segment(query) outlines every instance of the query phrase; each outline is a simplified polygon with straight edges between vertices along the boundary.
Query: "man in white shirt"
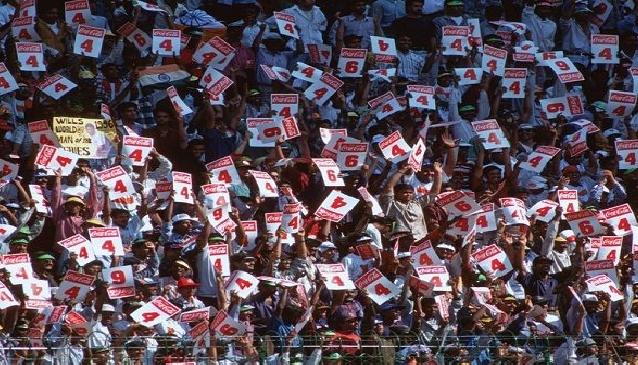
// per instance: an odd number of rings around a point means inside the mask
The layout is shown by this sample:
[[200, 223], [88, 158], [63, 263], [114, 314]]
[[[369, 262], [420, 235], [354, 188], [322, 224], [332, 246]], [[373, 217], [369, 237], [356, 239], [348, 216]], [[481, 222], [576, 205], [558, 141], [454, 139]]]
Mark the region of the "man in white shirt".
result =
[[[316, 0], [298, 0], [296, 5], [283, 11], [293, 16], [296, 24], [299, 28], [299, 35], [304, 44], [304, 45], [313, 44], [323, 44], [323, 37], [322, 33], [327, 29], [327, 20], [319, 7], [315, 6]], [[274, 23], [274, 18], [270, 18], [271, 22]]]

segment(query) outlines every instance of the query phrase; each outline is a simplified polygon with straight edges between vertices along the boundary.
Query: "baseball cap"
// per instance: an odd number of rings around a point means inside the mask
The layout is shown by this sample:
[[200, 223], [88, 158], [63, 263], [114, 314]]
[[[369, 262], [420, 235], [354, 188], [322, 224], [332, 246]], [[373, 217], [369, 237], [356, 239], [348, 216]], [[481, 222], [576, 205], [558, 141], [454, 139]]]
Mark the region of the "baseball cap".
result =
[[200, 285], [200, 284], [195, 283], [192, 279], [188, 278], [180, 278], [177, 284], [178, 288], [189, 287], [196, 287]]
[[172, 217], [171, 221], [172, 223], [176, 223], [181, 221], [188, 220], [195, 221], [195, 219], [188, 215], [181, 213], [183, 214], [178, 214]]
[[113, 305], [109, 304], [103, 304], [102, 307], [102, 312], [115, 312], [115, 307]]
[[323, 252], [324, 252], [330, 249], [335, 249], [337, 248], [333, 243], [328, 241], [325, 241], [321, 243], [318, 248], [318, 251]]

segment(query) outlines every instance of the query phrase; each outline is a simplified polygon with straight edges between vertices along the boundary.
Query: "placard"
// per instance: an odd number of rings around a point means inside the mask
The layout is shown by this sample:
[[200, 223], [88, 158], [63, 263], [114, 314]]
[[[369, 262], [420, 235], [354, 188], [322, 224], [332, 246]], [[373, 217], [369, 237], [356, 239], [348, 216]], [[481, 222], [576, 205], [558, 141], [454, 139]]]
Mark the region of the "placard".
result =
[[441, 42], [442, 46], [442, 55], [465, 56], [471, 48], [469, 40], [470, 34], [470, 26], [454, 26], [448, 25], [442, 27], [442, 38]]
[[11, 283], [15, 285], [20, 284], [29, 284], [33, 280], [34, 280], [30, 257], [28, 253], [21, 254], [10, 254], [2, 255], [2, 262], [5, 268], [10, 275]]
[[487, 272], [493, 273], [496, 278], [501, 277], [508, 274], [513, 268], [506, 253], [496, 245], [490, 245], [476, 252], [472, 253], [472, 257], [476, 260], [483, 270]]
[[372, 215], [377, 216], [381, 216], [381, 217], [385, 216], [385, 215], [377, 200], [370, 194], [366, 187], [360, 187], [356, 190], [360, 193], [361, 196], [364, 200], [372, 205]]
[[16, 49], [19, 65], [21, 71], [46, 71], [46, 66], [44, 62], [43, 47], [42, 43], [24, 42], [16, 42]]
[[57, 147], [61, 146], [56, 136], [51, 129], [50, 129], [46, 120], [37, 121], [28, 123], [29, 132], [30, 132], [33, 142], [42, 145], [40, 146], [48, 145]]
[[481, 204], [482, 211], [476, 214], [475, 228], [477, 233], [483, 233], [495, 231], [497, 230], [497, 226], [495, 212], [495, 205], [492, 203]]
[[147, 328], [151, 328], [156, 325], [165, 321], [180, 311], [179, 307], [173, 305], [170, 301], [163, 297], [159, 296], [131, 313], [130, 316], [135, 322], [141, 324]]
[[370, 36], [370, 44], [372, 53], [375, 55], [375, 61], [378, 63], [392, 63], [397, 57], [397, 52], [394, 38], [383, 37], [375, 36]]
[[368, 143], [350, 143], [344, 142], [339, 145], [339, 150], [337, 154], [337, 163], [341, 171], [356, 171], [360, 170], [366, 160], [368, 149]]
[[413, 267], [423, 266], [442, 265], [443, 263], [439, 258], [429, 240], [424, 240], [420, 245], [416, 246], [411, 246], [411, 260]]
[[543, 200], [538, 202], [527, 211], [528, 218], [535, 214], [536, 220], [548, 223], [555, 217], [556, 213], [556, 209], [559, 205], [558, 203], [550, 200]]
[[515, 198], [500, 198], [499, 201], [501, 206], [501, 210], [508, 225], [512, 225], [523, 224], [529, 226], [529, 222], [526, 217], [526, 208], [525, 204], [522, 200]]
[[577, 190], [571, 190], [564, 189], [562, 190], [557, 190], [558, 200], [563, 212], [563, 219], [565, 218], [565, 214], [575, 212], [579, 209], [578, 194]]
[[416, 267], [416, 271], [418, 276], [420, 280], [433, 284], [434, 288], [431, 290], [441, 292], [441, 291], [445, 292], [453, 290], [449, 283], [450, 277], [446, 266], [434, 266], [430, 265], [426, 266]]
[[310, 59], [313, 64], [329, 65], [332, 60], [332, 46], [324, 44], [308, 44], [307, 46]]
[[500, 127], [498, 123], [494, 118], [489, 120], [471, 122], [473, 128], [478, 135], [486, 151], [487, 150], [502, 148], [509, 148], [510, 146], [509, 142]]
[[346, 270], [342, 263], [337, 263], [333, 264], [316, 264], [318, 270], [320, 274], [323, 279], [325, 285], [328, 290], [339, 290], [354, 289], [355, 287], [354, 283], [350, 279]]
[[593, 260], [584, 262], [586, 273], [588, 277], [592, 277], [600, 275], [605, 275], [611, 279], [614, 283], [619, 284], [618, 275], [617, 277], [616, 268], [613, 260], [601, 259]]
[[591, 62], [595, 64], [618, 64], [620, 61], [618, 57], [619, 51], [619, 38], [617, 35], [597, 34], [591, 34], [590, 36], [591, 52], [593, 56]]
[[394, 131], [394, 132], [385, 138], [379, 143], [379, 147], [381, 150], [384, 157], [388, 160], [392, 161], [393, 163], [397, 163], [406, 159], [409, 157], [409, 151], [411, 151], [411, 147], [407, 143], [398, 131]]
[[361, 75], [367, 55], [367, 50], [361, 49], [342, 48], [338, 62], [337, 69], [338, 76], [341, 78], [357, 78], [361, 77]]
[[527, 69], [523, 68], [506, 68], [504, 72], [504, 76], [502, 80], [502, 87], [507, 90], [502, 94], [502, 98], [517, 98], [517, 99], [525, 97], [525, 90], [527, 75]]
[[597, 260], [609, 260], [613, 261], [613, 267], [619, 265], [621, 256], [621, 251], [623, 239], [622, 237], [614, 236], [603, 236], [602, 241], [597, 254]]
[[4, 95], [13, 91], [18, 88], [17, 83], [15, 79], [9, 72], [4, 63], [0, 63], [0, 95]]
[[440, 194], [436, 197], [436, 202], [445, 208], [448, 213], [448, 219], [452, 219], [452, 217], [463, 216], [467, 216], [480, 211], [481, 207], [476, 203], [474, 199], [470, 197], [461, 191], [453, 191]]
[[421, 138], [419, 138], [416, 144], [412, 146], [408, 160], [408, 164], [412, 169], [412, 170], [416, 172], [421, 171], [423, 159], [425, 154], [426, 148], [425, 144]]
[[458, 82], [459, 86], [480, 84], [482, 80], [483, 72], [483, 68], [455, 68], [454, 71], [458, 78]]
[[397, 100], [392, 92], [388, 92], [380, 96], [369, 101], [368, 102], [371, 111], [373, 111], [376, 117], [380, 120], [386, 117], [402, 110], [403, 109]]
[[[283, 222], [283, 212], [273, 212], [265, 214], [266, 222], [266, 231], [274, 235], [281, 227]], [[294, 244], [294, 237], [285, 231], [285, 230], [279, 234], [281, 234], [280, 238], [282, 243], [291, 245]]]
[[117, 256], [123, 256], [124, 254], [122, 241], [119, 229], [118, 227], [98, 227], [89, 229], [89, 236], [91, 240], [92, 246], [96, 256], [105, 256], [109, 257], [114, 255]]
[[609, 95], [607, 105], [607, 110], [612, 116], [619, 118], [623, 118], [631, 114], [634, 110], [638, 97], [635, 93], [624, 92], [613, 90], [609, 90]]
[[329, 187], [338, 187], [345, 186], [345, 183], [342, 177], [339, 176], [340, 174], [339, 168], [335, 162], [332, 159], [314, 158], [312, 160], [315, 164], [319, 170], [321, 174], [324, 186]]
[[549, 60], [553, 60], [556, 59], [563, 58], [563, 51], [550, 51], [548, 52], [544, 52], [536, 53], [536, 60], [540, 66], [548, 66], [547, 62], [545, 61]]
[[24, 17], [28, 16], [35, 17], [36, 15], [35, 0], [19, 0], [19, 16]]
[[104, 185], [109, 189], [109, 197], [112, 201], [120, 198], [124, 198], [134, 194], [135, 191], [130, 177], [121, 166], [116, 166], [106, 170], [100, 171], [95, 173], [96, 177], [101, 180]]
[[434, 87], [430, 86], [418, 85], [407, 85], [407, 91], [410, 95], [410, 106], [420, 109], [429, 109], [433, 110], [436, 109], [436, 104], [434, 95], [435, 93]]
[[618, 165], [618, 169], [623, 170], [632, 169], [638, 167], [638, 163], [636, 160], [636, 155], [638, 152], [638, 140], [615, 140], [615, 146], [616, 152], [619, 158]]
[[454, 222], [450, 222], [447, 228], [446, 233], [452, 236], [459, 236], [464, 237], [470, 234], [471, 230], [475, 230], [476, 215], [468, 215], [470, 216], [456, 218]]
[[25, 16], [23, 17], [17, 17], [13, 19], [11, 24], [12, 28], [12, 34], [15, 39], [19, 41], [30, 42], [36, 42], [42, 40], [38, 34], [35, 30], [35, 16]]
[[66, 24], [73, 26], [84, 24], [91, 19], [91, 12], [88, 0], [76, 0], [72, 1], [65, 1], [65, 18]]
[[209, 67], [218, 70], [224, 70], [235, 56], [236, 50], [235, 48], [225, 41], [217, 36], [215, 36], [207, 42], [202, 44], [195, 52], [193, 55], [193, 60], [201, 64], [209, 65]]
[[90, 241], [80, 234], [75, 235], [65, 239], [58, 242], [59, 245], [67, 249], [70, 254], [77, 254], [77, 262], [82, 266], [95, 260], [96, 258], [93, 247]]
[[629, 204], [626, 203], [621, 205], [601, 210], [600, 212], [605, 218], [606, 222], [612, 226], [616, 235], [621, 236], [625, 236], [632, 233], [632, 226], [638, 226], [634, 212]]
[[559, 115], [569, 116], [580, 115], [584, 113], [583, 105], [579, 95], [571, 95], [569, 96], [561, 97], [557, 98], [543, 99], [540, 100], [541, 107], [547, 118], [551, 119], [555, 118]]
[[231, 156], [226, 156], [219, 159], [211, 162], [206, 165], [206, 169], [212, 174], [211, 183], [222, 183], [226, 185], [241, 184], [241, 179], [238, 173]]
[[101, 53], [103, 45], [104, 37], [106, 33], [106, 29], [92, 27], [84, 25], [80, 25], [74, 42], [73, 53], [93, 58], [98, 58]]
[[588, 149], [587, 142], [587, 133], [588, 135], [587, 129], [584, 128], [567, 136], [566, 141], [567, 139], [567, 149], [570, 155], [573, 156], [579, 155]]
[[271, 111], [274, 118], [286, 118], [294, 116], [298, 113], [298, 103], [299, 99], [297, 94], [271, 94]]
[[19, 170], [19, 165], [12, 163], [2, 159], [0, 159], [0, 166], [2, 166], [0, 170], [0, 181], [3, 186], [7, 184], [12, 180], [16, 178]]
[[96, 276], [82, 274], [72, 270], [68, 270], [63, 280], [60, 284], [55, 294], [54, 298], [64, 302], [68, 300], [71, 303], [79, 303], [83, 301], [85, 296], [90, 290]]
[[117, 29], [117, 33], [123, 36], [128, 40], [140, 51], [144, 51], [152, 45], [152, 40], [145, 32], [138, 28], [130, 22], [126, 22], [121, 27]]
[[583, 81], [585, 80], [581, 72], [577, 69], [569, 58], [563, 57], [564, 58], [550, 59], [544, 61], [557, 75], [560, 81], [564, 83]]
[[294, 16], [290, 14], [282, 12], [273, 12], [274, 17], [279, 31], [282, 35], [291, 37], [299, 40], [299, 35], [296, 24]]
[[174, 109], [179, 115], [184, 116], [193, 113], [192, 109], [187, 105], [185, 103], [181, 98], [177, 90], [174, 86], [169, 86], [167, 89], [167, 93], [170, 100]]
[[561, 149], [556, 147], [546, 146], [538, 146], [532, 153], [528, 155], [526, 161], [521, 162], [519, 166], [522, 169], [539, 173], [542, 173], [545, 168], [547, 164]]
[[246, 331], [246, 326], [243, 324], [236, 321], [231, 317], [223, 310], [221, 310], [216, 314], [215, 318], [211, 321], [210, 328], [220, 335], [227, 337], [238, 336], [242, 336]]
[[304, 96], [309, 100], [314, 101], [318, 105], [324, 105], [344, 83], [344, 82], [332, 75], [328, 73], [324, 73], [320, 78], [307, 88], [304, 92]]
[[192, 182], [192, 178], [191, 174], [182, 172], [172, 171], [173, 197], [173, 201], [178, 203], [194, 204], [193, 197]]
[[298, 79], [307, 81], [311, 83], [318, 81], [324, 72], [319, 69], [301, 62], [297, 62], [295, 70], [291, 74], [292, 76]]
[[278, 191], [276, 190], [277, 186], [272, 177], [268, 173], [260, 171], [250, 170], [249, 173], [255, 178], [259, 191], [260, 197], [275, 197], [275, 198], [279, 197]]
[[294, 204], [285, 204], [283, 208], [281, 223], [282, 228], [284, 229], [286, 233], [297, 233], [299, 230], [299, 226], [301, 223], [300, 219], [301, 203], [296, 203]]
[[229, 255], [229, 246], [225, 244], [219, 245], [208, 245], [208, 253], [212, 267], [216, 271], [221, 272], [223, 277], [227, 277], [231, 275], [231, 269]]
[[48, 77], [37, 86], [43, 93], [57, 100], [64, 96], [77, 86], [77, 85], [65, 77], [58, 74]]
[[231, 203], [230, 196], [227, 188], [225, 184], [208, 184], [201, 187], [204, 194], [204, 199], [206, 207], [210, 209], [211, 208], [226, 205]]
[[599, 234], [603, 232], [603, 229], [598, 220], [595, 213], [589, 210], [582, 210], [571, 213], [566, 213], [565, 216], [571, 228], [576, 235], [585, 236], [591, 236]]
[[383, 275], [377, 268], [373, 268], [361, 276], [354, 284], [361, 290], [366, 290], [370, 299], [379, 305], [381, 305], [400, 293], [400, 289]]
[[624, 295], [616, 286], [610, 278], [605, 275], [599, 275], [585, 280], [586, 285], [589, 292], [603, 292], [609, 294], [611, 302], [619, 301], [624, 299]]
[[153, 29], [152, 36], [152, 52], [160, 56], [166, 56], [170, 57], [175, 56], [179, 56], [181, 51], [181, 31], [178, 29]]
[[326, 219], [333, 222], [339, 222], [349, 211], [355, 207], [358, 202], [358, 198], [354, 198], [335, 190], [333, 190], [324, 200], [317, 210], [315, 214], [318, 218]]
[[126, 265], [110, 268], [103, 268], [102, 271], [104, 279], [109, 285], [107, 289], [107, 293], [110, 299], [117, 299], [135, 296], [135, 285], [132, 267], [131, 265]]
[[482, 66], [482, 70], [488, 73], [492, 73], [498, 76], [504, 76], [505, 67], [507, 58], [507, 51], [485, 45], [483, 49]]
[[259, 283], [259, 280], [255, 277], [244, 271], [240, 270], [235, 270], [231, 276], [228, 280], [224, 289], [230, 292], [235, 291], [239, 297], [243, 299], [247, 298], [252, 292], [256, 290]]
[[36, 212], [50, 216], [51, 214], [51, 210], [50, 203], [46, 199], [44, 195], [44, 191], [40, 185], [29, 185], [28, 187], [31, 198], [35, 206]]
[[121, 154], [127, 157], [131, 161], [133, 166], [144, 166], [147, 158], [149, 154], [153, 148], [153, 139], [128, 135], [124, 135], [122, 138], [122, 147]]

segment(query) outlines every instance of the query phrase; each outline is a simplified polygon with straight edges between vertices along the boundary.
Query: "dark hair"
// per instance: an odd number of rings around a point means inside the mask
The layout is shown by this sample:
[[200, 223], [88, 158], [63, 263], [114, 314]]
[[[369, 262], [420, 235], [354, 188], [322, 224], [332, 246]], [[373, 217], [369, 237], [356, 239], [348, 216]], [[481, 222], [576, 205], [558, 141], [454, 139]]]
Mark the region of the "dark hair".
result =
[[118, 114], [120, 114], [126, 109], [131, 107], [135, 107], [137, 110], [137, 104], [134, 102], [130, 102], [130, 101], [128, 102], [123, 102], [118, 105], [116, 110]]
[[394, 188], [395, 195], [398, 192], [404, 191], [408, 190], [413, 191], [413, 187], [411, 185], [402, 183], [400, 184], [396, 184]]

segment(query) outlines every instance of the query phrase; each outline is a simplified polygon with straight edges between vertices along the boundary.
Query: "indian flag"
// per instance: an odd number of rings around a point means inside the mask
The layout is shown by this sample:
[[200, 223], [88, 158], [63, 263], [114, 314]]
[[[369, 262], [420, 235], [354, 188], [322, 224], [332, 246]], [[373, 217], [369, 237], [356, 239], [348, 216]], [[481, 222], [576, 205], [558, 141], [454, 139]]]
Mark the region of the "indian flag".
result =
[[189, 80], [191, 76], [190, 73], [180, 69], [178, 65], [170, 64], [172, 65], [167, 65], [148, 67], [140, 71], [139, 83], [144, 94], [149, 94], [156, 90], [162, 89], [164, 90], [170, 86], [175, 86], [177, 87], [185, 85]]

